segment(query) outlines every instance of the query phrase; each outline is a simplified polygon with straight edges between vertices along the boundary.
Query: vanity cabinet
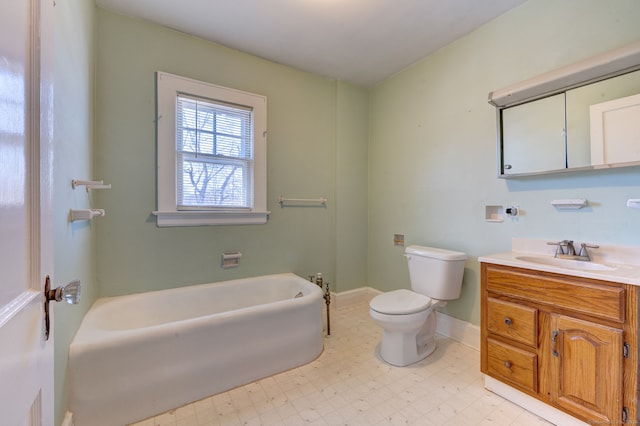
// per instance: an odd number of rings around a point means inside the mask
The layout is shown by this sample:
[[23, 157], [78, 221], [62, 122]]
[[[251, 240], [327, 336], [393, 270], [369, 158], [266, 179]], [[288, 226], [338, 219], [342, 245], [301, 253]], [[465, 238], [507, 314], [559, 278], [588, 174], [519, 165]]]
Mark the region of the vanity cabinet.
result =
[[637, 423], [638, 373], [638, 287], [631, 285], [487, 263], [481, 263], [481, 372], [586, 422], [601, 424]]

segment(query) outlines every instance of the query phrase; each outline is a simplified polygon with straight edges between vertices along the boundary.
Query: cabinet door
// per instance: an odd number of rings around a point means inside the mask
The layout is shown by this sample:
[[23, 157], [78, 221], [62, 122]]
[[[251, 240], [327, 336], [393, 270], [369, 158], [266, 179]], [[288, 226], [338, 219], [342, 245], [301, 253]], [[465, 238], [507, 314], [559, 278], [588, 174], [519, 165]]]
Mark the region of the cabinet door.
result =
[[560, 406], [591, 422], [606, 424], [620, 424], [622, 420], [622, 410], [623, 368], [622, 351], [623, 341], [622, 330], [552, 313], [551, 322], [551, 343], [552, 385], [552, 399]]
[[503, 109], [501, 113], [501, 127], [503, 167], [501, 172], [506, 175], [524, 173], [532, 173], [566, 168], [566, 160], [565, 143], [566, 139], [565, 124], [565, 97], [564, 92], [556, 95], [508, 108]]

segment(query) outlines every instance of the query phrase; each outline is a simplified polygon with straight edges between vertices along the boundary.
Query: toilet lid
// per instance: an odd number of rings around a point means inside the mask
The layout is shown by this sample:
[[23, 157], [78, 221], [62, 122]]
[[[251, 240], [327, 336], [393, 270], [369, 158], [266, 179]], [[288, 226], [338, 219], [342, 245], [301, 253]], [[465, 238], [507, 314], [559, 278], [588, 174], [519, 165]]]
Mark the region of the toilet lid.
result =
[[375, 297], [371, 300], [370, 305], [371, 309], [380, 313], [392, 315], [412, 314], [426, 309], [430, 306], [432, 299], [428, 297], [412, 291], [404, 289], [401, 289], [381, 294]]

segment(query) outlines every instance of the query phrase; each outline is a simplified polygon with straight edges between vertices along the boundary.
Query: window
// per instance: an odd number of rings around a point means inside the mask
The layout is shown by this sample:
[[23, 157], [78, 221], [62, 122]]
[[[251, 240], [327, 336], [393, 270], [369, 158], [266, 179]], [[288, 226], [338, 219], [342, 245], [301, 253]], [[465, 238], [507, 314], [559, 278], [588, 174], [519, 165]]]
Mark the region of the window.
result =
[[158, 226], [179, 226], [256, 224], [265, 223], [269, 213], [266, 209], [266, 97], [197, 81], [158, 71], [157, 78], [158, 208], [156, 212]]
[[178, 209], [188, 210], [193, 209], [229, 208], [238, 207], [247, 208], [253, 205], [252, 189], [253, 151], [252, 111], [243, 107], [230, 105], [182, 94], [178, 94], [176, 111], [177, 191], [177, 199]]

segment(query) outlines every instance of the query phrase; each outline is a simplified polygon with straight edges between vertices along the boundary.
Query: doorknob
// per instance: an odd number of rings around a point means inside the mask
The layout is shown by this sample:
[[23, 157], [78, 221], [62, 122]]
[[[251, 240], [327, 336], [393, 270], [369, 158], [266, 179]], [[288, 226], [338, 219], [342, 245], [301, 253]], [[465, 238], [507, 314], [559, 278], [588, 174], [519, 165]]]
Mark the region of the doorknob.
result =
[[76, 304], [80, 301], [81, 293], [81, 284], [80, 280], [74, 280], [70, 282], [65, 286], [51, 289], [51, 284], [50, 277], [47, 275], [45, 279], [44, 300], [45, 322], [45, 340], [49, 340], [50, 329], [49, 306], [49, 302], [53, 300], [59, 302], [64, 300], [66, 302], [70, 304]]

